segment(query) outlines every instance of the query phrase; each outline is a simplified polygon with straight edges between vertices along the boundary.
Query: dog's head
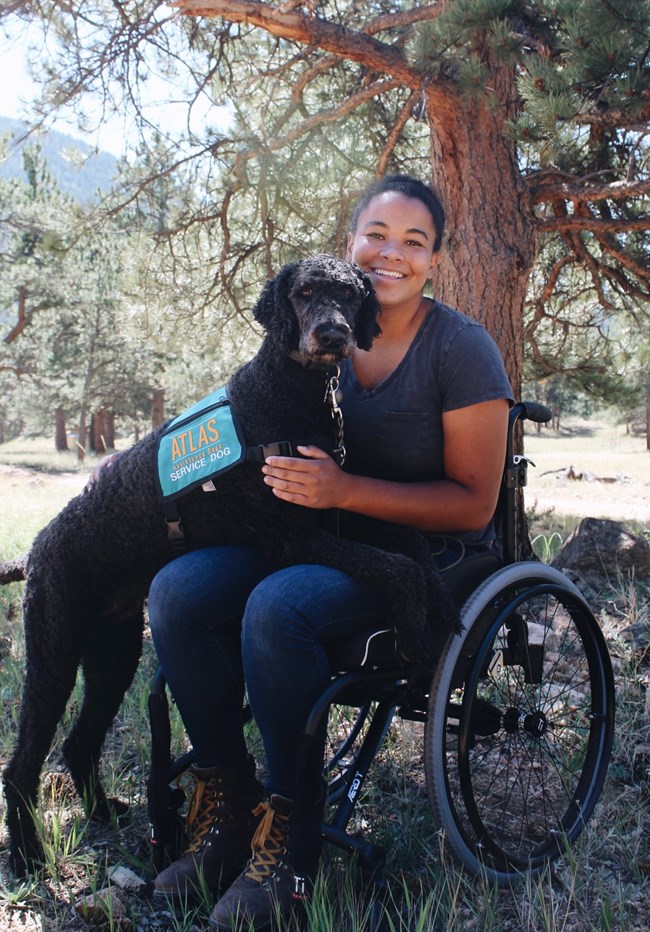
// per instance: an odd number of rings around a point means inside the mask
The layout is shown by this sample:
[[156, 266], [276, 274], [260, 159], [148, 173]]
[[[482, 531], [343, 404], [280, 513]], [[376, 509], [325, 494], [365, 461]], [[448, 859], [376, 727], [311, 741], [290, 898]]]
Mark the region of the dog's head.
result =
[[381, 332], [376, 318], [379, 309], [369, 277], [357, 266], [333, 256], [321, 254], [284, 267], [276, 277], [268, 282], [253, 310], [254, 317], [285, 351], [296, 351], [305, 362], [331, 365], [350, 356], [356, 346], [365, 350], [370, 349], [373, 339]]

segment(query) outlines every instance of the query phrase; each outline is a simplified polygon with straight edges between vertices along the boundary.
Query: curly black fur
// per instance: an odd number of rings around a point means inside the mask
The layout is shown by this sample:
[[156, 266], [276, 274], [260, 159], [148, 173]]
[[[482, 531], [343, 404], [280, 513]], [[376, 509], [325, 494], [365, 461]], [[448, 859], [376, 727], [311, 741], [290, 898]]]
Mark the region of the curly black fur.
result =
[[[105, 796], [98, 774], [101, 746], [140, 660], [143, 626], [143, 605], [152, 576], [173, 557], [155, 485], [153, 462], [158, 430], [143, 439], [101, 472], [91, 491], [72, 500], [34, 540], [28, 559], [24, 603], [26, 674], [17, 742], [4, 776], [12, 867], [21, 875], [42, 858], [33, 820], [41, 769], [81, 666], [85, 678], [82, 708], [63, 747], [65, 761], [90, 814], [107, 820], [115, 810]], [[319, 256], [286, 267], [265, 288], [253, 312], [267, 333], [258, 354], [235, 373], [229, 383], [229, 393], [249, 446], [284, 440], [332, 449], [332, 414], [323, 401], [327, 367], [350, 355], [355, 345], [368, 349], [378, 331], [377, 306], [368, 278], [356, 267], [329, 256]], [[336, 537], [321, 527], [319, 512], [280, 502], [261, 480], [259, 464], [245, 462], [220, 477], [215, 493], [197, 489], [178, 501], [188, 546], [256, 541], [264, 544], [277, 567], [300, 562], [325, 563], [386, 587], [401, 646], [408, 656], [422, 658], [432, 653], [432, 630], [426, 614], [447, 632], [457, 621], [456, 610], [414, 535], [385, 550]], [[18, 562], [8, 577], [21, 578]], [[407, 550], [414, 559], [388, 550]]]

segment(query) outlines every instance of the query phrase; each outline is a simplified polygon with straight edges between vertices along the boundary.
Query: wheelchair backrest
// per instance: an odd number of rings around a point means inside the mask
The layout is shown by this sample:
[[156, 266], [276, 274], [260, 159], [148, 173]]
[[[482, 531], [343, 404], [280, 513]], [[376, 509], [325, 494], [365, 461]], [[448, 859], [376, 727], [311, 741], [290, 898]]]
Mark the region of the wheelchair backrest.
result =
[[525, 455], [515, 452], [518, 446], [517, 439], [517, 425], [527, 419], [537, 423], [548, 423], [552, 416], [550, 410], [544, 406], [533, 402], [517, 402], [511, 409], [509, 417], [505, 463], [500, 493], [494, 517], [495, 526], [504, 566], [520, 560], [521, 540], [521, 533], [523, 529], [523, 521], [520, 516], [520, 510], [523, 506], [521, 490], [527, 483], [527, 460]]

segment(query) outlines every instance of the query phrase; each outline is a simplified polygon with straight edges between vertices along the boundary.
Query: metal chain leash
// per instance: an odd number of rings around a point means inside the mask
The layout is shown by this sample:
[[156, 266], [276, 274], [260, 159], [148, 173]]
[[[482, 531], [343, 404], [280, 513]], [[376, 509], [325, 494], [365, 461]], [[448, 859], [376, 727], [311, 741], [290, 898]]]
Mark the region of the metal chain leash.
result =
[[329, 377], [326, 387], [324, 401], [330, 405], [331, 413], [334, 422], [335, 432], [335, 445], [333, 451], [333, 457], [339, 466], [343, 466], [346, 458], [346, 451], [344, 443], [344, 425], [343, 414], [339, 404], [340, 398], [339, 385], [340, 367], [337, 366], [333, 375]]

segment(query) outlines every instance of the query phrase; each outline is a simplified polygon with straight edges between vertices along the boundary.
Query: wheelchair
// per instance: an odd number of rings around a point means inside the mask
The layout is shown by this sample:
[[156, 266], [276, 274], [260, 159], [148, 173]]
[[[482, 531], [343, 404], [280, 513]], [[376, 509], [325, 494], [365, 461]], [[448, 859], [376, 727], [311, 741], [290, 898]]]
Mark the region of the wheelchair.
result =
[[[393, 631], [387, 626], [345, 639], [330, 647], [331, 683], [313, 707], [305, 727], [303, 767], [317, 767], [327, 781], [329, 814], [321, 826], [324, 841], [357, 856], [361, 870], [376, 882], [386, 858], [382, 848], [347, 830], [373, 763], [395, 718], [423, 723], [423, 768], [435, 829], [443, 836], [445, 849], [462, 868], [499, 886], [511, 886], [526, 876], [539, 873], [576, 841], [594, 810], [604, 784], [613, 741], [615, 706], [613, 673], [605, 639], [591, 610], [577, 587], [556, 568], [520, 558], [519, 522], [520, 490], [526, 485], [528, 460], [514, 451], [516, 426], [525, 419], [545, 424], [551, 413], [541, 405], [519, 402], [511, 410], [504, 472], [496, 515], [500, 548], [472, 555], [444, 572], [446, 582], [461, 610], [462, 634], [450, 636], [433, 671], [398, 659]], [[169, 704], [163, 673], [156, 671], [149, 700], [152, 746], [148, 801], [154, 867], [160, 871], [167, 855], [175, 857], [182, 847], [181, 809], [185, 794], [177, 783], [192, 761], [191, 750], [175, 759], [171, 756]], [[310, 743], [320, 748], [317, 737], [328, 722], [327, 759], [310, 757]]]

